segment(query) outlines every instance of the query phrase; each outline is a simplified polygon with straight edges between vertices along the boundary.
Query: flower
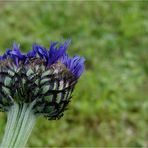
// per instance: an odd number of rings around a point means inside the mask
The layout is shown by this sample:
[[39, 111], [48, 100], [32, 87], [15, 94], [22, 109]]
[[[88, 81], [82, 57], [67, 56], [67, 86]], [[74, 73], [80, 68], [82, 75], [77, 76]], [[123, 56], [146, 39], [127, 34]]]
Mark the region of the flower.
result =
[[0, 57], [0, 111], [9, 111], [10, 106], [11, 106], [15, 103], [19, 104], [20, 106], [24, 103], [28, 104], [34, 102], [33, 110], [34, 114], [43, 115], [49, 119], [58, 119], [62, 116], [65, 109], [66, 109], [71, 97], [74, 87], [84, 70], [84, 63], [85, 59], [83, 57], [75, 56], [70, 59], [66, 52], [70, 44], [70, 40], [66, 40], [64, 43], [52, 42], [49, 49], [37, 44], [32, 44], [32, 50], [25, 54], [21, 53], [20, 48], [15, 42], [12, 49], [7, 49], [5, 53]]

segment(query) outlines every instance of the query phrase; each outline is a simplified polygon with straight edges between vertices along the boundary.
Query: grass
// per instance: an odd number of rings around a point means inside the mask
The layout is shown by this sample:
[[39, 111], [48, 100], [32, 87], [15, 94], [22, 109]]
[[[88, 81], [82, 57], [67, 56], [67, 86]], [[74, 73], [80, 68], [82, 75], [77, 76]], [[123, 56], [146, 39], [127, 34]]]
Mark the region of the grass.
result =
[[[37, 146], [41, 147], [46, 146], [92, 146], [110, 146], [117, 147], [121, 146], [144, 147], [148, 147], [148, 118], [147, 114], [148, 108], [148, 83], [147, 79], [148, 75], [148, 44], [147, 40], [148, 30], [148, 3], [143, 1], [135, 2], [127, 1], [109, 2], [83, 2], [83, 1], [43, 2], [1, 2], [0, 5], [0, 36], [0, 53], [2, 54], [6, 48], [10, 48], [13, 41], [21, 44], [22, 51], [26, 51], [30, 49], [33, 42], [37, 42], [49, 48], [49, 40], [56, 40], [60, 41], [70, 37], [73, 41], [69, 50], [70, 55], [77, 54], [86, 57], [86, 70], [84, 74], [81, 78], [73, 94], [73, 98], [68, 111], [65, 112], [65, 116], [60, 121], [48, 121], [43, 118], [38, 119], [36, 126], [29, 141], [29, 146]], [[4, 128], [6, 120], [6, 115], [0, 112], [0, 137], [2, 138]]]

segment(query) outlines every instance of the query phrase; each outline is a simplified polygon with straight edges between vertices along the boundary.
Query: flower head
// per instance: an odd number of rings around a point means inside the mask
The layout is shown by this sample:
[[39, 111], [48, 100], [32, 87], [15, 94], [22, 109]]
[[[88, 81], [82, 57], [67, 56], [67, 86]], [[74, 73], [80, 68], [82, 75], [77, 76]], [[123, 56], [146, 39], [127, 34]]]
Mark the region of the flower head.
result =
[[49, 49], [47, 49], [37, 44], [33, 44], [32, 50], [25, 54], [21, 53], [20, 49], [18, 45], [14, 43], [13, 45], [13, 49], [7, 49], [5, 53], [0, 57], [0, 111], [8, 111], [10, 107], [15, 103], [20, 105], [24, 103], [30, 103], [34, 102], [33, 110], [35, 114], [41, 114], [45, 116], [49, 119], [55, 119], [60, 118], [63, 114], [63, 112], [66, 108], [71, 98], [71, 95], [73, 91], [74, 87], [84, 70], [84, 58], [76, 56], [69, 58], [66, 52], [71, 41], [67, 40], [62, 45], [62, 43], [58, 46], [58, 42], [52, 42]]

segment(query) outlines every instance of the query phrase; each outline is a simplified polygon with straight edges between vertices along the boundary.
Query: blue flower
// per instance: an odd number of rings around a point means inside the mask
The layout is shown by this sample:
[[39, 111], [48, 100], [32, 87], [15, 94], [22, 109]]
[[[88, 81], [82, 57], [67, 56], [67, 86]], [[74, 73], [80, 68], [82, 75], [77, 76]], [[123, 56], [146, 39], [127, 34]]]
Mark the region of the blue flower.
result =
[[62, 62], [66, 67], [66, 68], [70, 70], [76, 78], [79, 78], [83, 72], [84, 70], [84, 63], [85, 59], [78, 56], [75, 56], [71, 58], [70, 59], [66, 53], [66, 52], [69, 46], [71, 41], [70, 40], [66, 40], [63, 44], [61, 43], [58, 47], [58, 42], [51, 42], [51, 44], [49, 50], [42, 46], [37, 44], [33, 44], [32, 46], [32, 50], [30, 51], [26, 54], [22, 54], [20, 51], [19, 47], [15, 42], [13, 45], [13, 50], [7, 49], [5, 54], [2, 56], [0, 56], [0, 61], [7, 59], [12, 59], [12, 60], [18, 67], [20, 61], [25, 63], [26, 64], [30, 58], [35, 58], [40, 57], [40, 59], [44, 60], [47, 66], [50, 66], [58, 61]]
[[37, 56], [41, 57], [39, 58], [46, 61], [47, 66], [50, 66], [58, 61], [62, 62], [66, 67], [67, 68], [74, 74], [76, 78], [79, 78], [82, 73], [83, 73], [84, 69], [84, 63], [85, 59], [83, 57], [75, 56], [71, 58], [70, 59], [66, 53], [66, 49], [67, 50], [71, 42], [71, 40], [67, 40], [62, 44], [61, 42], [59, 46], [58, 47], [58, 42], [51, 42], [51, 44], [49, 50], [42, 46], [37, 44], [33, 44], [32, 46], [32, 50], [30, 51], [26, 54], [22, 54], [20, 51], [19, 47], [15, 42], [13, 45], [13, 50], [7, 49], [3, 56], [0, 56], [0, 61], [2, 61], [8, 59], [12, 59], [14, 63], [18, 66], [19, 66], [19, 62], [21, 61], [25, 63], [31, 58], [37, 58]]
[[21, 105], [24, 103], [31, 103], [35, 101], [33, 108], [33, 112], [36, 114], [41, 114], [50, 119], [57, 119], [61, 117], [69, 102], [75, 85], [76, 85], [77, 81], [83, 72], [84, 70], [84, 66], [85, 58], [77, 56], [69, 57], [66, 52], [70, 44], [70, 40], [66, 40], [64, 43], [52, 42], [49, 49], [37, 44], [36, 43], [32, 45], [32, 50], [25, 54], [21, 52], [19, 47], [15, 42], [12, 49], [7, 49], [5, 53], [0, 57], [0, 111], [8, 111], [9, 107], [15, 103]]

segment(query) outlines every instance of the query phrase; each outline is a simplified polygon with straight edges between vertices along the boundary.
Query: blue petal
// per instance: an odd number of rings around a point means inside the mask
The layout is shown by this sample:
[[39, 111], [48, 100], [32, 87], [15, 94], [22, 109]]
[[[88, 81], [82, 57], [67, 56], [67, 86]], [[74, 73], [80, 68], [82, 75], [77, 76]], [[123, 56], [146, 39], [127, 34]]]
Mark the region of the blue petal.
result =
[[6, 53], [2, 56], [0, 56], [0, 61], [7, 59], [7, 54]]
[[20, 52], [19, 48], [15, 42], [13, 45], [13, 50], [7, 49], [6, 53], [8, 57], [12, 59], [18, 67], [19, 61], [24, 60], [26, 59], [26, 55], [21, 54], [21, 52]]
[[32, 58], [35, 57], [36, 57], [37, 52], [36, 48], [36, 44], [33, 44], [32, 46], [32, 50], [27, 53], [27, 56]]
[[63, 44], [60, 44], [59, 48], [55, 45], [57, 45], [57, 42], [51, 42], [50, 51], [49, 49], [48, 58], [48, 65], [51, 65], [56, 62], [65, 54], [67, 49], [68, 49], [69, 46], [71, 41], [70, 40], [66, 40]]
[[11, 55], [15, 57], [17, 57], [21, 59], [25, 58], [24, 57], [21, 53], [18, 46], [14, 43], [13, 46], [13, 50], [11, 51], [10, 52]]
[[85, 59], [83, 57], [75, 56], [73, 58], [69, 58], [67, 54], [66, 54], [61, 58], [61, 62], [73, 73], [76, 78], [79, 78], [84, 71], [84, 65]]
[[33, 47], [35, 52], [37, 52], [39, 56], [43, 59], [45, 58], [46, 60], [48, 56], [48, 52], [47, 49], [39, 45], [35, 44], [34, 43], [34, 47]]

